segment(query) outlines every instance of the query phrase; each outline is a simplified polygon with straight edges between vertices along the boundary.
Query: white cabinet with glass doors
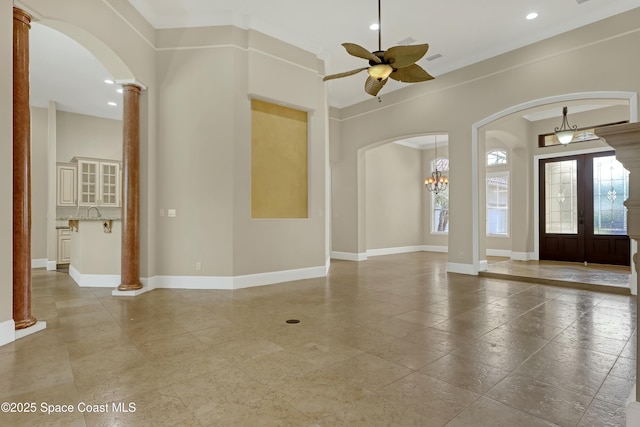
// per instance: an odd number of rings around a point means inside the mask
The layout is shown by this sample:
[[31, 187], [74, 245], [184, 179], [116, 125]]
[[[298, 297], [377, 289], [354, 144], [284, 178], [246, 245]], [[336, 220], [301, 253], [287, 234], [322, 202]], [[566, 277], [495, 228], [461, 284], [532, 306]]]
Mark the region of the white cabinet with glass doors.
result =
[[107, 160], [93, 159], [74, 158], [78, 166], [77, 172], [78, 178], [78, 206], [105, 206], [118, 207], [121, 205], [120, 198], [120, 162]]

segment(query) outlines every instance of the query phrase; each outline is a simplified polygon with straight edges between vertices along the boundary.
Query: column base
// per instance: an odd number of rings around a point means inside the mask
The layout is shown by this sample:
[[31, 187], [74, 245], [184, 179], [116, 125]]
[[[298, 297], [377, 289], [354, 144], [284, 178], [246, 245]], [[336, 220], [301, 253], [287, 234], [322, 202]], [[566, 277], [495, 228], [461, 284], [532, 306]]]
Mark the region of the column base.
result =
[[29, 316], [29, 318], [18, 321], [15, 321], [15, 329], [18, 330], [27, 328], [32, 326], [37, 323], [37, 319], [33, 316]]
[[133, 291], [138, 290], [143, 288], [143, 285], [139, 282], [131, 284], [120, 284], [117, 289], [119, 291]]
[[141, 284], [139, 287], [132, 287], [121, 285], [112, 291], [112, 296], [137, 296], [155, 289], [147, 285], [144, 288]]

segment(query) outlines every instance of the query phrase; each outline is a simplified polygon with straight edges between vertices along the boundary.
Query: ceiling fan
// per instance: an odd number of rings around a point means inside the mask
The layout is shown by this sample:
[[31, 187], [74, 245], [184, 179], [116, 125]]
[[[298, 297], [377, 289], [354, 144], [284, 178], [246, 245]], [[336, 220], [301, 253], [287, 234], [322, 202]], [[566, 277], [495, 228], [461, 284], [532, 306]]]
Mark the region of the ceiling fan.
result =
[[369, 74], [365, 83], [365, 91], [375, 97], [390, 78], [401, 82], [410, 83], [426, 81], [434, 78], [421, 67], [415, 63], [425, 55], [429, 47], [427, 44], [400, 46], [395, 46], [383, 51], [381, 47], [381, 0], [378, 0], [378, 50], [371, 52], [354, 43], [343, 43], [342, 45], [350, 55], [369, 60], [369, 66], [324, 77], [324, 81], [350, 76], [365, 70]]

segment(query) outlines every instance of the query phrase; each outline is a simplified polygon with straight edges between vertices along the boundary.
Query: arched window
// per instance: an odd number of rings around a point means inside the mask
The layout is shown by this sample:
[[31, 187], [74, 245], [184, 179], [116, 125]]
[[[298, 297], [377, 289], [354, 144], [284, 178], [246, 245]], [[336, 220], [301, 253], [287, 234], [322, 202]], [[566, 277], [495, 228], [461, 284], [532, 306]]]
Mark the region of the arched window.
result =
[[[431, 193], [431, 202], [432, 210], [431, 229], [432, 233], [448, 233], [448, 218], [449, 210], [448, 206], [449, 202], [449, 189], [448, 186], [446, 190], [437, 193], [439, 194]], [[437, 170], [441, 172], [446, 176], [448, 175], [449, 166], [449, 162], [448, 158], [437, 158], [431, 163], [432, 170]]]
[[505, 165], [508, 163], [507, 154], [506, 150], [492, 150], [487, 152], [486, 157], [486, 165], [489, 166]]
[[509, 198], [510, 189], [509, 186], [509, 172], [499, 172], [495, 173], [487, 174], [486, 197], [486, 219], [487, 223], [486, 230], [487, 235], [492, 236], [509, 236]]

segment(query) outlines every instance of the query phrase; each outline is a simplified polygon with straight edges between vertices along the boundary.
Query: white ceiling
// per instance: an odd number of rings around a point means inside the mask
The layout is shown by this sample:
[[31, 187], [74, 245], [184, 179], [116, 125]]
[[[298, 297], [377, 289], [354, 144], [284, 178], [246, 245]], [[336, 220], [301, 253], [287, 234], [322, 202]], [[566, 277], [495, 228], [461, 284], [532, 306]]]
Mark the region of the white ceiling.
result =
[[[640, 6], [640, 0], [431, 0], [382, 0], [382, 49], [398, 44], [406, 44], [407, 39], [430, 44], [429, 53], [418, 63], [435, 77], [462, 67]], [[295, 0], [128, 0], [157, 29], [231, 24], [244, 28], [252, 28], [315, 53], [325, 61], [327, 75], [366, 66], [366, 61], [348, 55], [340, 45], [344, 42], [357, 43], [370, 50], [377, 50], [377, 32], [369, 29], [369, 25], [377, 21], [377, 2], [373, 0], [327, 0], [314, 2]], [[55, 100], [62, 110], [81, 109], [84, 113], [106, 117], [119, 117], [119, 107], [105, 108], [114, 87], [105, 88], [106, 71], [80, 46], [35, 24], [31, 33], [32, 49], [32, 97], [35, 104], [46, 104], [48, 100]], [[328, 82], [329, 105], [341, 108], [370, 98], [364, 91], [365, 74], [364, 73]], [[380, 96], [405, 85], [391, 80], [381, 92]], [[528, 21], [523, 17], [532, 10], [539, 13], [538, 19]], [[436, 54], [443, 56], [431, 62], [425, 58]]]

